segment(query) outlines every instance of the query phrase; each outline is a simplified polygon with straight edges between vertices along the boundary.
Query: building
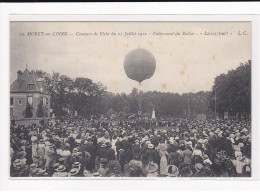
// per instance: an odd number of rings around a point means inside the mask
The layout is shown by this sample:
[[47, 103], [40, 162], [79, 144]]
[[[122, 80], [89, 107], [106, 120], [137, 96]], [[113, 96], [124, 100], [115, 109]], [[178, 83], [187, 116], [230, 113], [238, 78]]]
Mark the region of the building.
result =
[[43, 79], [39, 77], [34, 73], [32, 73], [26, 68], [23, 73], [19, 70], [17, 73], [17, 79], [11, 84], [10, 91], [10, 119], [16, 121], [16, 124], [23, 124], [25, 125], [38, 122], [44, 118], [50, 118], [50, 94], [48, 94], [45, 84]]

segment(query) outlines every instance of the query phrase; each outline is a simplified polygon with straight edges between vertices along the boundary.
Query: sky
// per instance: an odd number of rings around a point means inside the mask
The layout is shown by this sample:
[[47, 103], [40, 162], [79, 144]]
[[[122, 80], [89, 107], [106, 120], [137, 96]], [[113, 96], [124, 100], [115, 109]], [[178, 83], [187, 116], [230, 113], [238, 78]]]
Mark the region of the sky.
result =
[[[107, 87], [107, 91], [118, 93], [130, 93], [134, 87], [144, 91], [149, 91], [172, 92], [181, 94], [189, 92], [210, 91], [214, 83], [214, 78], [222, 73], [226, 73], [230, 70], [237, 68], [241, 62], [245, 62], [251, 59], [252, 45], [251, 26], [251, 22], [11, 22], [10, 27], [10, 79], [11, 83], [16, 79], [18, 70], [24, 71], [27, 65], [29, 70], [41, 70], [50, 73], [54, 71], [72, 78], [81, 77], [85, 77], [91, 79], [95, 82], [101, 82]], [[124, 71], [124, 57], [131, 51], [138, 48], [149, 50], [154, 55], [156, 62], [156, 69], [154, 75], [149, 79], [142, 82], [140, 86], [137, 82], [132, 80], [127, 77]], [[27, 36], [28, 32], [39, 32], [50, 33], [50, 36]], [[71, 35], [65, 36], [52, 36], [56, 32], [66, 32]], [[100, 36], [100, 32], [107, 32], [111, 34]], [[158, 35], [161, 33], [172, 33], [175, 35]], [[223, 33], [220, 35], [214, 35], [219, 32]], [[132, 31], [136, 35], [129, 35]], [[111, 35], [112, 31], [117, 35]], [[94, 36], [95, 31], [98, 35]], [[25, 36], [21, 35], [23, 32]], [[124, 36], [126, 32], [128, 35]]]

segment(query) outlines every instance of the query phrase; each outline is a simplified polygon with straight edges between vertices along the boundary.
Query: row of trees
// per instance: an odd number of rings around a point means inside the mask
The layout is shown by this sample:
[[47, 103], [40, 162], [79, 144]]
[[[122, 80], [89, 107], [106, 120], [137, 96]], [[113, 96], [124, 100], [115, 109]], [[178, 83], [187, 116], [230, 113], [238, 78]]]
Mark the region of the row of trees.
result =
[[199, 113], [208, 113], [208, 97], [210, 92], [186, 93], [181, 95], [176, 93], [172, 93], [156, 92], [157, 91], [149, 92], [138, 91], [135, 87], [129, 95], [124, 94], [117, 94], [115, 95], [111, 94], [106, 98], [104, 99], [108, 109], [109, 108], [116, 112], [137, 113], [137, 111], [141, 109], [143, 113], [151, 113], [154, 108], [157, 116], [182, 116], [195, 115]]
[[39, 76], [45, 79], [47, 88], [51, 96], [51, 107], [56, 116], [63, 116], [67, 114], [74, 114], [75, 110], [79, 115], [85, 117], [92, 115], [119, 113], [126, 114], [136, 114], [141, 108], [143, 113], [151, 113], [154, 108], [157, 116], [162, 116], [193, 117], [197, 114], [202, 113], [209, 115], [214, 115], [215, 110], [218, 115], [224, 116], [225, 111], [229, 111], [229, 115], [236, 115], [236, 114], [249, 116], [251, 111], [251, 62], [249, 62], [242, 64], [235, 70], [230, 71], [226, 74], [222, 74], [216, 77], [212, 91], [207, 92], [189, 93], [185, 93], [181, 95], [176, 93], [150, 91], [148, 92], [139, 91], [135, 87], [130, 94], [120, 93], [122, 94], [114, 94], [106, 91], [106, 89], [102, 83], [95, 83], [91, 80], [87, 78], [80, 78], [72, 79], [67, 76], [54, 73], [51, 75], [42, 71], [35, 71]]
[[120, 93], [122, 94], [114, 94], [106, 91], [106, 88], [100, 83], [95, 83], [91, 80], [87, 78], [80, 78], [72, 79], [67, 76], [54, 73], [51, 75], [42, 71], [36, 71], [37, 75], [44, 78], [48, 90], [51, 95], [51, 107], [56, 116], [63, 116], [67, 114], [73, 114], [76, 110], [79, 115], [84, 117], [94, 115], [118, 113], [131, 114], [136, 114], [141, 109], [143, 113], [151, 113], [154, 108], [157, 116], [181, 116], [194, 115], [198, 113], [207, 113], [208, 109], [208, 97], [211, 92], [186, 93], [181, 95], [176, 93], [167, 93], [152, 91], [154, 92], [146, 92], [140, 91], [135, 87], [130, 94]]

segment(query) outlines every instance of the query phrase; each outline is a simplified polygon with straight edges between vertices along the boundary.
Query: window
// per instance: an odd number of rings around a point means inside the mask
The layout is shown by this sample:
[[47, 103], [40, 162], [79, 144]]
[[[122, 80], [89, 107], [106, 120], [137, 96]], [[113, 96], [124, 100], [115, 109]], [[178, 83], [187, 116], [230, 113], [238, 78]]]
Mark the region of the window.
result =
[[44, 98], [42, 97], [40, 97], [40, 102], [43, 106], [44, 102]]
[[27, 97], [27, 101], [29, 105], [32, 105], [33, 98], [31, 97]]
[[20, 105], [22, 104], [22, 100], [20, 98], [18, 101], [19, 106]]
[[46, 105], [48, 105], [48, 98], [46, 98]]
[[10, 108], [10, 115], [12, 118], [13, 114], [13, 108]]
[[28, 84], [28, 90], [33, 90], [33, 86], [35, 85], [31, 84]]
[[14, 98], [12, 96], [10, 99], [10, 105], [13, 105], [14, 101]]

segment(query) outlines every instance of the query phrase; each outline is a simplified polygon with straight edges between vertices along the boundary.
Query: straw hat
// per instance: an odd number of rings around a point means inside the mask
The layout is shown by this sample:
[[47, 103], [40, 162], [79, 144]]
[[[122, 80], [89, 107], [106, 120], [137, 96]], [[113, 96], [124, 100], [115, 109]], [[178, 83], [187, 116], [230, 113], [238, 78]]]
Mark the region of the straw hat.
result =
[[32, 175], [36, 175], [40, 169], [41, 168], [35, 168], [33, 169], [32, 169], [31, 173]]
[[77, 175], [79, 171], [77, 168], [74, 168], [70, 170], [68, 176], [69, 177]]
[[93, 177], [101, 177], [100, 173], [99, 172], [95, 172], [94, 174], [93, 172]]
[[146, 145], [148, 145], [152, 143], [150, 141], [146, 141]]
[[32, 142], [35, 142], [39, 139], [35, 136], [32, 136], [31, 139]]
[[56, 169], [61, 165], [59, 163], [55, 163], [52, 167], [54, 168], [52, 169]]
[[46, 169], [39, 169], [36, 173], [36, 175], [44, 175], [44, 176], [49, 174], [46, 172]]
[[73, 168], [78, 168], [82, 165], [78, 162], [74, 162], [72, 165]]
[[16, 169], [17, 166], [21, 166], [21, 164], [20, 159], [16, 159], [13, 163], [13, 165]]
[[38, 166], [34, 163], [33, 162], [30, 166], [30, 169], [33, 169], [37, 167]]
[[56, 170], [55, 168], [55, 171], [60, 172], [62, 172], [66, 170], [66, 167], [64, 165], [60, 165]]
[[197, 172], [201, 172], [203, 168], [203, 165], [200, 163], [196, 163], [195, 165], [195, 169]]

